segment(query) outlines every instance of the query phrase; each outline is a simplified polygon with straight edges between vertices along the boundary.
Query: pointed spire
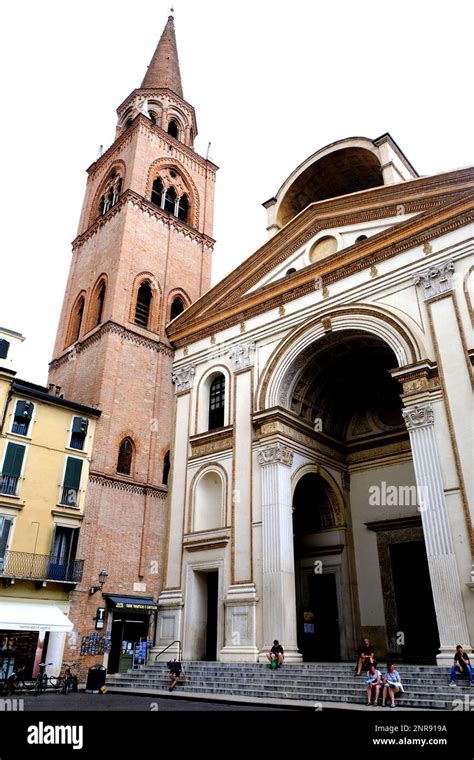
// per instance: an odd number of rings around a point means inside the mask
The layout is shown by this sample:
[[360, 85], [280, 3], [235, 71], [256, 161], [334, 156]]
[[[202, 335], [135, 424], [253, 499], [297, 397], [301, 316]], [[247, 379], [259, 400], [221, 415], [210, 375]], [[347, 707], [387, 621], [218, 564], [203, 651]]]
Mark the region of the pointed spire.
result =
[[174, 17], [170, 15], [147, 71], [140, 89], [167, 88], [182, 98], [183, 94], [181, 80], [177, 47], [174, 24]]

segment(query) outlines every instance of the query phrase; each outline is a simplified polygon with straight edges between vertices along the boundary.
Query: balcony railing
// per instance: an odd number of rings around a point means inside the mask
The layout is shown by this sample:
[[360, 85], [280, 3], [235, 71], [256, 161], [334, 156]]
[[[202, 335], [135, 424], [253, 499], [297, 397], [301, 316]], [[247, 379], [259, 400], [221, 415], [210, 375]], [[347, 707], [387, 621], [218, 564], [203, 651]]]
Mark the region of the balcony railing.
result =
[[12, 551], [6, 551], [0, 559], [0, 577], [18, 579], [43, 580], [77, 584], [82, 580], [84, 560], [70, 560], [62, 562], [52, 555], [42, 555], [24, 552]]
[[60, 504], [63, 506], [74, 508], [78, 508], [78, 498], [79, 494], [77, 490], [69, 488], [63, 487], [62, 492]]
[[7, 495], [16, 495], [18, 479], [17, 477], [9, 476], [0, 476], [0, 493]]
[[16, 419], [13, 423], [11, 432], [20, 435], [27, 435], [29, 424], [29, 420], [23, 421], [24, 420], [17, 421]]

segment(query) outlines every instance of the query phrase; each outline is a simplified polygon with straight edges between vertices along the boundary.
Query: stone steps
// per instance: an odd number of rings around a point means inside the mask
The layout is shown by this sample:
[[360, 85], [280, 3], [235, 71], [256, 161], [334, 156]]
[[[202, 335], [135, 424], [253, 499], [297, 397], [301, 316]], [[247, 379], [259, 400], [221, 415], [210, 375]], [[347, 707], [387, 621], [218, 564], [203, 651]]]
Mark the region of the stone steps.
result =
[[[331, 694], [336, 691], [333, 686], [314, 684], [301, 684], [295, 685], [295, 682], [277, 684], [273, 683], [236, 681], [210, 681], [203, 679], [190, 678], [193, 688], [213, 688], [221, 691], [241, 689], [265, 689], [274, 693], [282, 692], [300, 694], [304, 691], [310, 693]], [[143, 684], [151, 688], [167, 688], [168, 679], [149, 679], [145, 680], [129, 678], [125, 676], [120, 679], [114, 680], [113, 684]], [[430, 689], [431, 696], [452, 700], [455, 695], [469, 693], [463, 688], [455, 690], [440, 687], [435, 689]], [[413, 685], [414, 686], [406, 686], [405, 698], [409, 697], [413, 699], [426, 697], [427, 690], [422, 687]], [[340, 684], [337, 689], [337, 693], [348, 695], [354, 695], [365, 694], [364, 686], [357, 688], [347, 684]]]
[[[265, 664], [250, 664], [203, 662], [185, 662], [184, 667], [190, 682], [185, 688], [186, 695], [199, 697], [205, 694], [218, 699], [224, 699], [226, 695], [239, 698], [243, 701], [247, 699], [270, 699], [293, 700], [313, 706], [315, 702], [345, 703], [363, 705], [367, 699], [362, 677], [353, 677], [354, 667], [352, 663], [306, 663], [294, 665], [289, 664], [277, 671], [272, 671]], [[409, 708], [440, 709], [453, 709], [453, 701], [471, 694], [474, 701], [474, 690], [469, 689], [467, 683], [459, 682], [456, 689], [449, 687], [449, 668], [441, 668], [434, 666], [406, 666], [406, 676], [402, 665], [402, 677], [406, 690], [405, 694], [397, 699], [399, 705]], [[119, 691], [151, 691], [157, 693], [167, 693], [168, 671], [165, 662], [147, 664], [124, 674], [118, 674], [107, 677], [107, 687]], [[181, 684], [175, 688], [184, 691]]]

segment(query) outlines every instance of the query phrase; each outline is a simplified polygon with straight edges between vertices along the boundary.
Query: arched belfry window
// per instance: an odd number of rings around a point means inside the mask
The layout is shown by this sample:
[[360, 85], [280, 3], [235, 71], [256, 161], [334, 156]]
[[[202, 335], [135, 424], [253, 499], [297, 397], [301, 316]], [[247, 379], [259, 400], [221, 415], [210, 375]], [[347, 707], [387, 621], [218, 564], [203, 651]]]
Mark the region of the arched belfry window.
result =
[[167, 189], [165, 196], [164, 210], [172, 214], [176, 213], [175, 212], [175, 207], [177, 196], [175, 188], [172, 186]]
[[181, 314], [184, 310], [185, 306], [182, 299], [178, 296], [173, 299], [170, 310], [170, 320], [174, 319]]
[[138, 325], [147, 328], [149, 324], [152, 300], [153, 296], [150, 283], [145, 280], [140, 286], [138, 291], [135, 309], [134, 322]]
[[83, 320], [85, 303], [85, 299], [82, 295], [78, 300], [73, 308], [73, 311], [71, 315], [70, 329], [67, 341], [67, 346], [77, 341], [79, 337]]
[[162, 481], [163, 485], [167, 485], [168, 483], [169, 474], [170, 468], [170, 453], [171, 452], [167, 451], [164, 457], [163, 464], [163, 468]]
[[178, 139], [179, 132], [179, 128], [177, 123], [175, 119], [171, 119], [169, 122], [168, 127], [168, 132], [173, 138]]
[[104, 191], [100, 199], [99, 206], [99, 212], [103, 215], [109, 211], [111, 207], [117, 203], [122, 189], [122, 178], [115, 170], [110, 176], [108, 180]]
[[192, 204], [192, 197], [187, 183], [184, 179], [177, 167], [172, 166], [161, 168], [158, 175], [155, 176], [152, 182], [151, 189], [149, 197], [153, 205], [176, 217], [181, 221], [189, 225], [193, 225]]
[[99, 291], [97, 295], [97, 312], [96, 325], [101, 324], [103, 316], [103, 312], [105, 297], [105, 284], [103, 281], [100, 286]]
[[121, 441], [119, 449], [117, 464], [117, 473], [125, 475], [130, 475], [132, 470], [133, 456], [134, 448], [133, 443], [130, 437], [126, 437]]
[[183, 194], [179, 200], [178, 209], [178, 218], [182, 221], [186, 223], [188, 220], [189, 209], [190, 207], [189, 200], [187, 194]]
[[163, 183], [160, 177], [158, 177], [153, 181], [151, 200], [153, 204], [161, 208], [162, 207], [163, 191]]
[[224, 423], [225, 395], [225, 377], [220, 373], [213, 381], [210, 387], [209, 394], [209, 416], [208, 429], [211, 430], [222, 427]]
[[91, 301], [89, 321], [87, 329], [90, 330], [96, 327], [102, 323], [105, 299], [106, 291], [106, 285], [103, 280], [94, 290]]

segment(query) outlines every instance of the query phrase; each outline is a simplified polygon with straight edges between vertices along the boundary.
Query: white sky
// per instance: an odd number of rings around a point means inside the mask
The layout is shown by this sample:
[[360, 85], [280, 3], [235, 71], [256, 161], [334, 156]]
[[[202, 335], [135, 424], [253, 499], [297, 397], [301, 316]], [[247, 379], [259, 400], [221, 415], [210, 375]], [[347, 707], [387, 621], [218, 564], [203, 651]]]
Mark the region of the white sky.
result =
[[[204, 155], [211, 140], [211, 157], [219, 166], [215, 210], [213, 283], [248, 256], [266, 239], [266, 213], [260, 204], [273, 195], [292, 169], [317, 149], [334, 140], [353, 135], [376, 137], [388, 130], [421, 174], [431, 174], [474, 163], [472, 146], [473, 126], [472, 43], [474, 4], [468, 0], [438, 2], [398, 0], [393, 4], [364, 0], [300, 0], [299, 4], [278, 0], [243, 0], [233, 3], [216, 0], [179, 0], [174, 7], [184, 97], [196, 107], [199, 131], [195, 149]], [[85, 169], [96, 159], [99, 143], [108, 148], [114, 137], [116, 107], [140, 83], [168, 16], [170, 3], [157, 0], [82, 0], [76, 3], [61, 0], [24, 0], [3, 5], [0, 63], [2, 74], [1, 159], [0, 292], [0, 325], [25, 334], [19, 377], [45, 383], [71, 257], [70, 242], [75, 238], [86, 178]]]

